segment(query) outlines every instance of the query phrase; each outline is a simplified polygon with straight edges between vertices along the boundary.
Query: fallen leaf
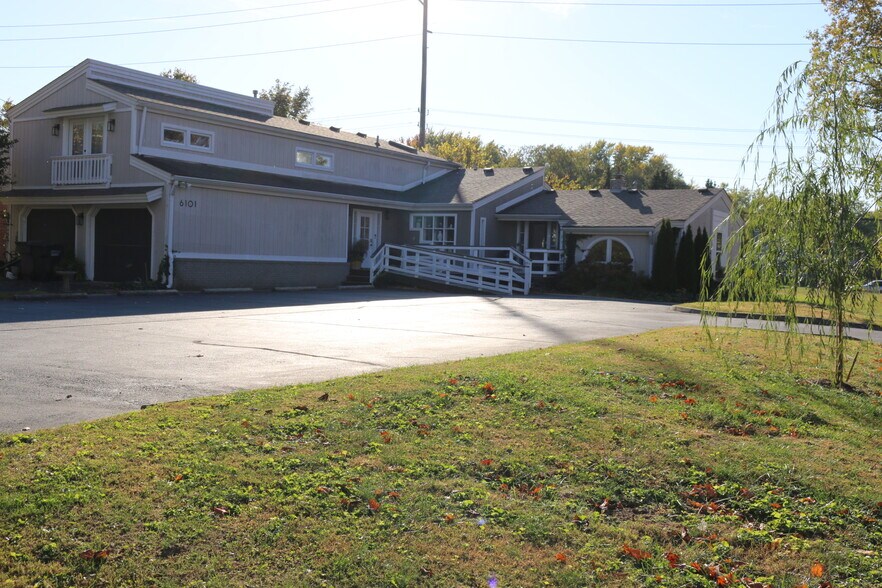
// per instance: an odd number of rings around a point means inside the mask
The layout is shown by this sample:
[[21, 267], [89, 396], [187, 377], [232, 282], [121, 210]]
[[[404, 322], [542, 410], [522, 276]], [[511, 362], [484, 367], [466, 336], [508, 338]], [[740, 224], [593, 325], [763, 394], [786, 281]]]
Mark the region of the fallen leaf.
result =
[[381, 506], [379, 502], [371, 497], [368, 502], [368, 506], [372, 512], [376, 512], [380, 510]]
[[451, 523], [455, 520], [455, 516], [454, 514], [447, 512], [449, 513], [445, 513], [443, 517], [445, 522], [450, 523]]
[[670, 568], [676, 568], [680, 560], [680, 556], [672, 552], [668, 552], [665, 554], [665, 558], [668, 562]]
[[561, 552], [560, 552], [555, 555], [555, 559], [559, 562], [562, 563], [566, 563], [568, 558], [567, 559], [567, 555]]
[[651, 553], [638, 549], [629, 547], [627, 544], [624, 544], [622, 548], [624, 553], [638, 561], [648, 559], [652, 557]]
[[225, 508], [216, 506], [217, 507], [213, 507], [212, 511], [216, 514], [223, 515], [227, 515], [229, 511]]
[[491, 459], [484, 459], [480, 462], [482, 466], [489, 466], [493, 464], [493, 460]]
[[811, 576], [814, 577], [819, 578], [823, 576], [825, 568], [820, 562], [814, 562], [811, 567]]
[[329, 399], [329, 392], [328, 394], [327, 392], [318, 397], [319, 402], [320, 401], [328, 401]]

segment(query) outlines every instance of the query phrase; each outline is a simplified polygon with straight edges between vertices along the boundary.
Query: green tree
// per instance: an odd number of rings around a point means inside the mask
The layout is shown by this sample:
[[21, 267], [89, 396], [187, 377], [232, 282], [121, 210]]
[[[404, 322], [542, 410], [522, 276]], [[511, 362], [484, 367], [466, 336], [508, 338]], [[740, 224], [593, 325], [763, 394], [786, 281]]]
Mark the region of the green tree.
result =
[[12, 183], [12, 178], [9, 173], [9, 153], [12, 146], [15, 142], [11, 137], [9, 130], [9, 123], [7, 115], [7, 111], [12, 107], [12, 101], [6, 100], [0, 109], [0, 189], [4, 186]]
[[653, 288], [659, 292], [673, 292], [677, 286], [676, 265], [676, 234], [668, 219], [663, 219], [656, 240], [653, 258], [653, 269], [652, 280]]
[[[521, 162], [510, 154], [505, 148], [492, 141], [486, 143], [478, 136], [466, 135], [457, 131], [437, 131], [429, 129], [426, 136], [425, 151], [433, 155], [456, 162], [466, 167], [497, 167], [520, 166]], [[415, 137], [407, 142], [412, 145], [417, 145], [417, 138]]]
[[294, 89], [291, 83], [276, 79], [274, 84], [271, 88], [262, 90], [258, 94], [261, 99], [269, 100], [274, 103], [274, 116], [298, 119], [307, 117], [312, 109], [312, 100], [309, 88], [305, 87]]
[[176, 66], [174, 69], [168, 69], [161, 72], [160, 75], [166, 78], [189, 82], [193, 83], [197, 83], [197, 77], [194, 75]]
[[695, 250], [692, 230], [690, 225], [682, 236], [679, 243], [676, 256], [676, 270], [677, 288], [684, 290], [689, 293], [696, 293], [698, 290], [698, 269], [695, 263]]
[[[782, 300], [787, 329], [785, 347], [789, 354], [798, 331], [797, 304], [802, 300], [798, 289], [804, 286], [809, 305], [827, 308], [832, 325], [823, 338], [833, 363], [832, 382], [841, 387], [847, 379], [845, 347], [849, 307], [866, 304], [872, 319], [875, 300], [861, 290], [861, 282], [881, 264], [879, 248], [858, 226], [869, 210], [879, 206], [882, 183], [882, 145], [879, 138], [879, 106], [875, 85], [879, 78], [879, 17], [877, 3], [854, 0], [824, 0], [833, 20], [824, 30], [813, 34], [812, 59], [806, 64], [794, 64], [782, 75], [770, 124], [760, 134], [755, 145], [774, 143], [777, 154], [763, 187], [764, 197], [750, 200], [742, 210], [745, 223], [739, 234], [728, 244], [740, 252], [727, 271], [716, 299], [756, 301], [771, 324]], [[870, 47], [856, 47], [849, 36], [875, 44]]]

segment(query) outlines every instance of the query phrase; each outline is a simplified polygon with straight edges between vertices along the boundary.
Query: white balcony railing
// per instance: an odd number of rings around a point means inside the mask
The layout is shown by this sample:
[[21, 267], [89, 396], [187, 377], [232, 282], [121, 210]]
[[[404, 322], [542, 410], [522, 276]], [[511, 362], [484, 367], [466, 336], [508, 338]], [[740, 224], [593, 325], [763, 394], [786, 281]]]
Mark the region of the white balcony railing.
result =
[[111, 180], [112, 155], [108, 154], [92, 155], [59, 156], [51, 158], [51, 176], [53, 185], [88, 185], [109, 184]]

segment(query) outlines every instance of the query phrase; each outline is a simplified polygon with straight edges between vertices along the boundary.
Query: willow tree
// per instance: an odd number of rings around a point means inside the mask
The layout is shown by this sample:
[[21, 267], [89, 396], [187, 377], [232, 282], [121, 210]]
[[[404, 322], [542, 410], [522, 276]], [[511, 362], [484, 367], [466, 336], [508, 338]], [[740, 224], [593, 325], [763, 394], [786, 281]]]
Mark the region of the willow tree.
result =
[[[782, 316], [786, 326], [785, 351], [792, 352], [800, 324], [797, 312], [807, 305], [829, 324], [817, 330], [833, 364], [832, 383], [841, 387], [847, 379], [849, 367], [845, 353], [850, 308], [862, 306], [868, 310], [872, 324], [875, 298], [860, 287], [881, 265], [878, 244], [859, 227], [880, 203], [880, 181], [882, 177], [882, 117], [872, 101], [866, 100], [866, 56], [846, 56], [831, 51], [830, 35], [842, 34], [835, 11], [842, 9], [842, 0], [825, 1], [835, 19], [824, 31], [812, 34], [813, 48], [811, 61], [790, 66], [781, 77], [770, 119], [747, 155], [758, 171], [760, 147], [772, 147], [772, 165], [762, 183], [764, 196], [742, 203], [737, 211], [745, 222], [728, 245], [737, 250], [715, 297], [716, 301], [750, 301], [771, 325]], [[869, 50], [878, 58], [882, 43]], [[866, 0], [854, 0], [851, 4], [867, 4]]]

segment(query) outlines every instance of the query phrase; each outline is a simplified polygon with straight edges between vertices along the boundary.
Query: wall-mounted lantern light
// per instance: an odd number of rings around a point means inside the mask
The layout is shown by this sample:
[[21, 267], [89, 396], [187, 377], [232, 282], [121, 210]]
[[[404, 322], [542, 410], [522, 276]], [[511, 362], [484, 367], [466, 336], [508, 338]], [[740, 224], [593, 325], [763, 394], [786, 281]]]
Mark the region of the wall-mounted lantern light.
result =
[[58, 136], [59, 136], [61, 125], [59, 124], [54, 124], [52, 128], [52, 135], [57, 137]]
[[109, 119], [108, 121], [107, 128], [108, 132], [114, 132], [115, 130], [115, 119]]
[[4, 221], [5, 224], [9, 224], [10, 216], [10, 214], [8, 210], [4, 208], [0, 213], [0, 220]]
[[76, 225], [79, 226], [83, 226], [84, 222], [84, 213], [81, 212], [76, 215]]

